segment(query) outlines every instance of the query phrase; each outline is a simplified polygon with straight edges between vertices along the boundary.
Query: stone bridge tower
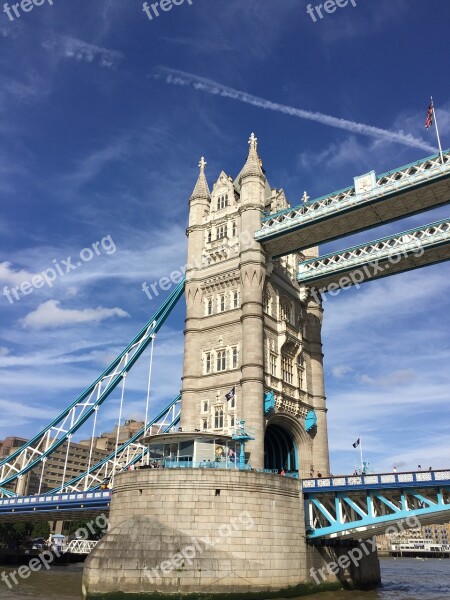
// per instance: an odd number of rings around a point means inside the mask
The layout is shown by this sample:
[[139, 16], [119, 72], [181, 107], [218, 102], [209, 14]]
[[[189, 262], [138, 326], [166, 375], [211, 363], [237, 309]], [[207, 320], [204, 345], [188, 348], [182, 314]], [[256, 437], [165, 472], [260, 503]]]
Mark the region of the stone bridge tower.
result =
[[182, 428], [230, 434], [241, 419], [245, 420], [247, 430], [256, 439], [245, 446], [252, 467], [299, 471], [302, 477], [329, 473], [328, 445], [321, 342], [322, 308], [318, 302], [302, 294], [296, 279], [298, 261], [317, 255], [317, 248], [279, 258], [267, 256], [263, 246], [254, 240], [254, 232], [260, 228], [262, 215], [290, 208], [283, 190], [270, 188], [258, 154], [257, 140], [252, 133], [247, 161], [235, 180], [222, 171], [210, 192], [205, 173], [205, 160], [201, 159], [199, 177], [189, 201], [188, 258], [186, 297], [187, 304], [182, 399]]

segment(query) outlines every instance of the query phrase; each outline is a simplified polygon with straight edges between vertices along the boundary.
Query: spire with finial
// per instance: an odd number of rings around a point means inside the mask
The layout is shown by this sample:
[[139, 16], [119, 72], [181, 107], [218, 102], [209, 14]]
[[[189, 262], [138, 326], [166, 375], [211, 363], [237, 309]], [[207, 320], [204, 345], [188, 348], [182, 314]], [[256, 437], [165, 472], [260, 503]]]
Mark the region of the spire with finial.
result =
[[241, 173], [240, 179], [247, 176], [256, 176], [265, 177], [262, 169], [261, 161], [258, 155], [257, 147], [258, 145], [258, 141], [254, 133], [252, 133], [249, 140], [249, 152], [247, 160]]
[[210, 192], [207, 180], [205, 174], [205, 168], [207, 164], [204, 158], [205, 157], [201, 157], [199, 164], [200, 171], [198, 179], [193, 192], [190, 199], [199, 198], [206, 199], [210, 200]]

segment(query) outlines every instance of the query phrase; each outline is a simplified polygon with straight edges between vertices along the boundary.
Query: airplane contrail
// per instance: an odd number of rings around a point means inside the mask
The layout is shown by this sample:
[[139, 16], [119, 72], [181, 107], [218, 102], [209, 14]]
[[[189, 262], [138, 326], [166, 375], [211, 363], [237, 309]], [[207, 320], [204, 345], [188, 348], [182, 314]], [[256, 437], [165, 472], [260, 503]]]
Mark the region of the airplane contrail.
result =
[[277, 112], [320, 123], [320, 124], [383, 140], [397, 143], [435, 153], [436, 149], [431, 145], [422, 140], [402, 131], [390, 131], [369, 125], [335, 117], [318, 112], [309, 111], [270, 101], [221, 84], [213, 80], [182, 71], [162, 66], [154, 70], [153, 77], [158, 79], [165, 78], [165, 82], [171, 85], [188, 86], [210, 94], [228, 98], [267, 110], [271, 110]]

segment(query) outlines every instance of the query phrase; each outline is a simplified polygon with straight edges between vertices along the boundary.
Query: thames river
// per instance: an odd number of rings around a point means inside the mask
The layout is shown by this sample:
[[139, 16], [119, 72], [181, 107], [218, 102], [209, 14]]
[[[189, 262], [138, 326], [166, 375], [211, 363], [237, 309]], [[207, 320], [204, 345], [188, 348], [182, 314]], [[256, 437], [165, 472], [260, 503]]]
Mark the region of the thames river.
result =
[[[431, 559], [426, 560], [408, 559], [382, 559], [383, 586], [377, 590], [369, 592], [332, 592], [310, 596], [311, 599], [320, 600], [448, 600], [450, 596], [450, 559], [445, 560]], [[0, 584], [0, 600], [27, 600], [31, 598], [35, 600], [81, 600], [81, 591], [82, 565], [73, 565], [66, 567], [54, 567], [47, 571], [40, 573], [35, 573], [29, 578], [13, 589], [8, 590], [4, 583]], [[0, 569], [8, 573], [10, 569]]]

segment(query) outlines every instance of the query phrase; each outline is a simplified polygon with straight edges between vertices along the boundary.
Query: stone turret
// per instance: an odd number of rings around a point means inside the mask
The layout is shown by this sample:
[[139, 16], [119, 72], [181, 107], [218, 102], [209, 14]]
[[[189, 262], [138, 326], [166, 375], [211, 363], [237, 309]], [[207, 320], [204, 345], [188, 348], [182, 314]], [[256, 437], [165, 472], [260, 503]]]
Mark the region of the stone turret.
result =
[[242, 380], [242, 414], [247, 426], [254, 431], [255, 440], [248, 444], [251, 464], [256, 468], [264, 468], [264, 412], [263, 408], [264, 386], [264, 332], [263, 295], [266, 273], [266, 259], [261, 245], [254, 240], [254, 233], [260, 228], [262, 215], [265, 205], [265, 196], [266, 180], [257, 151], [257, 140], [253, 133], [249, 141], [249, 155], [239, 178], [241, 197], [241, 232], [246, 243], [242, 245], [240, 259], [240, 273], [242, 293], [241, 307], [242, 339], [242, 360], [241, 364]]

